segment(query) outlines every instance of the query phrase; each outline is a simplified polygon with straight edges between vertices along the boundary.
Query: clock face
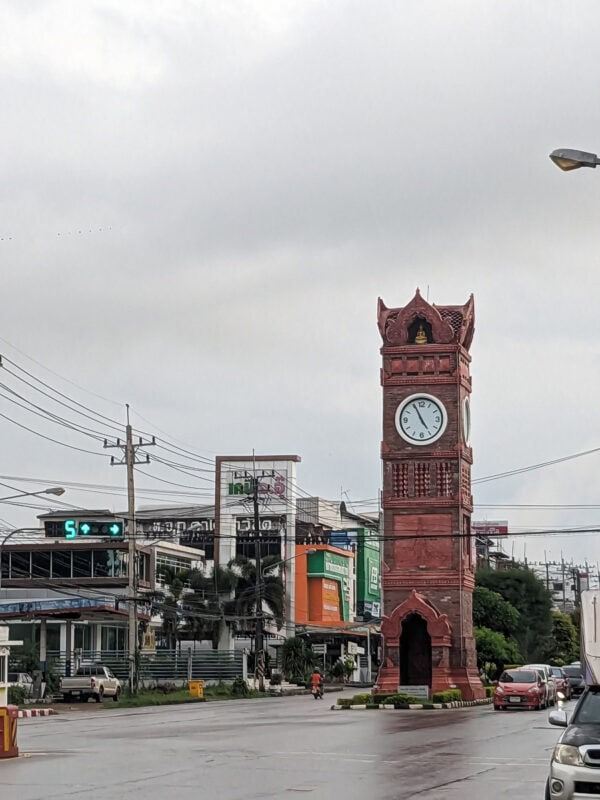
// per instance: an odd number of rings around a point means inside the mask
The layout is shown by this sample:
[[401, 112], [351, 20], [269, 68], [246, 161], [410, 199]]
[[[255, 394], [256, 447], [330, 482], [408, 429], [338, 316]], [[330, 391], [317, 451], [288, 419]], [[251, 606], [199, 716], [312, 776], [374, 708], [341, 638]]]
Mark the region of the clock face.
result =
[[462, 407], [463, 417], [463, 435], [464, 441], [467, 446], [470, 446], [471, 421], [470, 400], [468, 396], [464, 398]]
[[398, 407], [396, 411], [395, 420], [397, 431], [404, 440], [412, 444], [425, 445], [435, 442], [442, 436], [446, 428], [448, 419], [446, 410], [442, 402], [437, 398], [429, 394], [419, 393], [406, 398]]

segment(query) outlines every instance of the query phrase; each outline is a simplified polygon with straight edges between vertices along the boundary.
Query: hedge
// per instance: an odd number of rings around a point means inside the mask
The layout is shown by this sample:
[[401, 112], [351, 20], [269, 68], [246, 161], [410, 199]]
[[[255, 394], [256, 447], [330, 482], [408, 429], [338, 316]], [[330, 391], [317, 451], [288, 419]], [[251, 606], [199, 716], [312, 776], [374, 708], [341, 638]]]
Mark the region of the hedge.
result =
[[461, 690], [457, 689], [450, 689], [444, 691], [438, 692], [433, 694], [432, 699], [432, 703], [449, 703], [463, 700]]

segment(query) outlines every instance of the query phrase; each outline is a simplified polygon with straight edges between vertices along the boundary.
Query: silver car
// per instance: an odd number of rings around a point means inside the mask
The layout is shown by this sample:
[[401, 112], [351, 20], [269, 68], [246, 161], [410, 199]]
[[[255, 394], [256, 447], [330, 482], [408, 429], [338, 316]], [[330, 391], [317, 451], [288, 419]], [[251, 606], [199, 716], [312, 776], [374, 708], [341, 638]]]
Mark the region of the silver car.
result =
[[566, 729], [561, 736], [553, 752], [545, 794], [546, 800], [570, 800], [575, 797], [600, 795], [600, 687], [589, 687], [582, 695], [570, 719], [564, 710], [551, 711], [549, 718], [550, 723]]
[[544, 680], [547, 686], [548, 704], [552, 706], [556, 705], [557, 695], [556, 685], [551, 666], [546, 664], [528, 664], [521, 667], [524, 669], [536, 669], [543, 672]]
[[33, 680], [28, 673], [10, 672], [8, 674], [8, 687], [18, 687], [24, 689], [27, 697], [31, 697], [33, 694]]

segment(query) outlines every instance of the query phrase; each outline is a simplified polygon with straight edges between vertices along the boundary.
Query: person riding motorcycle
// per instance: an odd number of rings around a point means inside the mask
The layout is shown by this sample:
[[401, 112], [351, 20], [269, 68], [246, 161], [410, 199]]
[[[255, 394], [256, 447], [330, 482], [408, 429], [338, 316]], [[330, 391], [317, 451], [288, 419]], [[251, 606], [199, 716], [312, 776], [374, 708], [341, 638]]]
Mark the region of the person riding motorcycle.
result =
[[322, 699], [323, 695], [323, 678], [318, 668], [316, 668], [311, 677], [311, 686], [312, 684], [311, 692], [316, 699]]

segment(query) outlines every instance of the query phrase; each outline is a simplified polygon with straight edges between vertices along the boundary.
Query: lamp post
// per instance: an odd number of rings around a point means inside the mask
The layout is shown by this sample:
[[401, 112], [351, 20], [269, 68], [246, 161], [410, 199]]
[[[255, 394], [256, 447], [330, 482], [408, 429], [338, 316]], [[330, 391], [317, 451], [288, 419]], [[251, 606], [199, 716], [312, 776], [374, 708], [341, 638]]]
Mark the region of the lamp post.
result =
[[596, 154], [577, 150], [561, 148], [553, 151], [549, 156], [552, 161], [563, 171], [570, 171], [584, 167], [595, 168], [600, 162]]
[[[0, 498], [0, 502], [4, 502], [10, 500], [22, 497], [46, 495], [61, 496], [65, 493], [64, 487], [50, 487], [43, 490], [39, 490], [34, 492], [21, 492], [17, 494]], [[0, 542], [0, 591], [2, 588], [2, 553], [4, 546], [8, 540], [18, 533], [27, 532], [37, 532], [39, 529], [27, 528], [17, 528], [10, 531]]]
[[30, 532], [39, 532], [39, 529], [33, 528], [17, 528], [12, 530], [7, 534], [4, 537], [0, 542], [0, 592], [2, 588], [2, 561], [3, 549], [7, 541], [15, 535], [19, 533]]

